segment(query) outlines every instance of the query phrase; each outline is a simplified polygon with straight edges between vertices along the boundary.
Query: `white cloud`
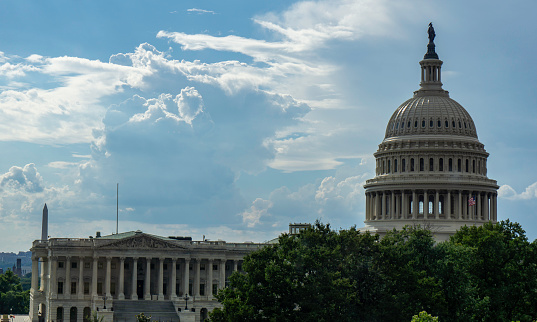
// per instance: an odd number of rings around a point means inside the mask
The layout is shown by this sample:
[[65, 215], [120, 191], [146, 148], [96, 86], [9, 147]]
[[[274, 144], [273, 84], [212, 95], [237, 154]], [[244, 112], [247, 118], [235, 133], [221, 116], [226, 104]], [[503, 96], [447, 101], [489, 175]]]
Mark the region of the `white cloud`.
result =
[[206, 14], [213, 14], [214, 16], [215, 12], [214, 11], [201, 9], [195, 8], [190, 8], [192, 9], [187, 9], [188, 14], [189, 13]]
[[30, 193], [43, 192], [43, 180], [41, 176], [38, 172], [34, 164], [31, 163], [24, 166], [23, 168], [15, 166], [11, 167], [8, 172], [0, 176], [0, 187], [6, 189], [19, 190], [23, 190]]
[[503, 185], [499, 188], [498, 193], [499, 198], [505, 198], [511, 200], [522, 200], [537, 199], [537, 181], [527, 187], [522, 193], [518, 194], [511, 186], [507, 185]]
[[265, 217], [269, 214], [268, 211], [273, 205], [271, 201], [260, 199], [262, 198], [258, 198], [252, 202], [252, 206], [248, 209], [241, 213], [242, 219], [244, 223], [246, 223], [248, 228], [252, 228], [256, 226], [256, 225], [260, 223], [261, 217]]

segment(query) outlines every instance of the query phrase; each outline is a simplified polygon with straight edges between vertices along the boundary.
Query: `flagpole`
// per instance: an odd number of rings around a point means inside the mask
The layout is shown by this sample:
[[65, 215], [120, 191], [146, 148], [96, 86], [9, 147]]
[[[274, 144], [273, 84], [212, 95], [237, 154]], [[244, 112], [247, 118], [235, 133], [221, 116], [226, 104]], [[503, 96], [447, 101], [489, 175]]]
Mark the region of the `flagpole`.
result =
[[118, 195], [119, 183], [117, 183], [116, 194], [116, 234], [118, 234]]

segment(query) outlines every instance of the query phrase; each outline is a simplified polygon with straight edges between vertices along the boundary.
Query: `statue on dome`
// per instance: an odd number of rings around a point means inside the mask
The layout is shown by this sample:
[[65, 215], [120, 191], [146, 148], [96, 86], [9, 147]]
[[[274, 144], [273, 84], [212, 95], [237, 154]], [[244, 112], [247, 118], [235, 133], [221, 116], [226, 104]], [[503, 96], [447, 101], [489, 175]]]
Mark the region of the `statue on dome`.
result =
[[433, 25], [432, 27], [432, 23], [433, 22], [429, 23], [428, 33], [429, 43], [434, 43], [434, 39], [436, 35], [434, 29]]

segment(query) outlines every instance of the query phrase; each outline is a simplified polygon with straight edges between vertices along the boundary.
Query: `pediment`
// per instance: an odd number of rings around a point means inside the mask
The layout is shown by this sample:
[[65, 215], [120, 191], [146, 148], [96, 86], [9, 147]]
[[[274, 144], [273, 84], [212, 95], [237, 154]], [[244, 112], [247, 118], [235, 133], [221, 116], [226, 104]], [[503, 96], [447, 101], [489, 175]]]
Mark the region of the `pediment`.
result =
[[180, 246], [170, 242], [165, 241], [161, 239], [144, 234], [140, 234], [134, 236], [111, 242], [100, 246], [100, 247], [113, 248], [143, 249], [184, 249], [185, 247]]

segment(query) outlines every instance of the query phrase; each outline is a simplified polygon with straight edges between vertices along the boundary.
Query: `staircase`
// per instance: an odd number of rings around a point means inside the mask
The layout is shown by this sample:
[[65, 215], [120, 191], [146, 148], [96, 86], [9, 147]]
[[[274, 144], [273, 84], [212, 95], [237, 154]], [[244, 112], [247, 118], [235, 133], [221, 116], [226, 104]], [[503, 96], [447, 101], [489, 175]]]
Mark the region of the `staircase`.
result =
[[136, 315], [143, 313], [147, 316], [151, 316], [151, 321], [160, 321], [179, 322], [179, 318], [172, 301], [153, 301], [139, 300], [135, 301], [129, 300], [114, 300], [113, 304], [114, 316], [114, 322], [127, 322], [136, 321]]

